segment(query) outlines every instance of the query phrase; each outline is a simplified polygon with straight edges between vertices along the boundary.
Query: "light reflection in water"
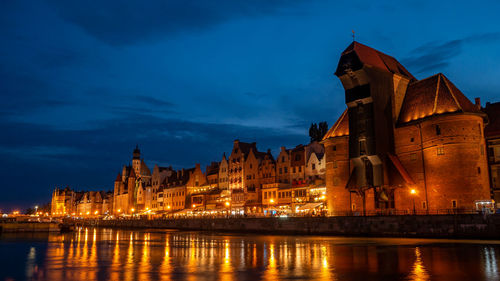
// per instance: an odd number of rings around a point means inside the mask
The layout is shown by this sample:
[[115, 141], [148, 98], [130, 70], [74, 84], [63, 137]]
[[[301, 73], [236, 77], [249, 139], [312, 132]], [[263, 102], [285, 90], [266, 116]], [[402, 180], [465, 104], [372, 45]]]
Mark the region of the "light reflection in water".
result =
[[50, 234], [46, 248], [42, 251], [35, 247], [29, 248], [29, 254], [23, 256], [24, 261], [23, 273], [27, 279], [42, 280], [138, 280], [142, 281], [157, 280], [253, 280], [308, 279], [321, 280], [385, 280], [389, 279], [422, 280], [438, 279], [451, 273], [454, 280], [499, 280], [498, 261], [500, 245], [462, 244], [428, 243], [424, 240], [418, 240], [418, 245], [409, 243], [404, 239], [379, 239], [243, 235], [221, 235], [206, 233], [158, 231], [154, 232], [117, 230], [102, 230], [90, 228], [82, 228], [70, 234]]
[[423, 263], [423, 261], [421, 255], [420, 249], [419, 247], [415, 247], [415, 261], [412, 267], [412, 270], [409, 276], [409, 280], [416, 281], [430, 280], [430, 277]]

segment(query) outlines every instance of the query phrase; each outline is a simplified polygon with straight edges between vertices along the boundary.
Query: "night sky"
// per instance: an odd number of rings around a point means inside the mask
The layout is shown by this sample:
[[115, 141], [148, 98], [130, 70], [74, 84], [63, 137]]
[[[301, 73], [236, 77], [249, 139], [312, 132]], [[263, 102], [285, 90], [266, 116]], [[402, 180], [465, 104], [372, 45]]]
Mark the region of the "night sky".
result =
[[483, 101], [500, 101], [500, 1], [489, 1], [473, 4], [469, 1], [347, 1], [256, 0], [248, 1], [225, 0], [211, 1], [23, 1], [5, 0], [0, 3], [0, 170], [1, 182], [0, 210], [28, 207], [49, 202], [52, 190], [57, 186], [69, 186], [81, 190], [112, 190], [114, 178], [124, 164], [129, 164], [135, 144], [139, 144], [144, 158], [151, 169], [155, 163], [176, 168], [188, 168], [199, 162], [204, 166], [211, 161], [220, 161], [223, 152], [229, 153], [234, 139], [256, 143], [261, 151], [271, 147], [275, 155], [281, 146], [291, 147], [308, 141], [308, 129], [311, 122], [327, 121], [330, 126], [345, 108], [343, 90], [340, 82], [333, 74], [341, 52], [352, 42], [351, 30], [355, 31], [356, 40], [395, 57], [419, 80], [441, 71], [471, 99], [479, 95]]

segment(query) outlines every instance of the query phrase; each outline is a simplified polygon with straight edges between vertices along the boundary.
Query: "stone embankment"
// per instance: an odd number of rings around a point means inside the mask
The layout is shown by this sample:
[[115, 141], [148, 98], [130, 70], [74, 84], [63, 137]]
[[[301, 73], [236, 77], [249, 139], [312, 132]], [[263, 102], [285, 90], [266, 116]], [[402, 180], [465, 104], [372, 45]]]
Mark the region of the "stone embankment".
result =
[[270, 234], [277, 234], [355, 236], [380, 237], [412, 237], [447, 238], [492, 239], [500, 239], [500, 215], [427, 215], [425, 216], [395, 216], [339, 217], [299, 217], [247, 218], [200, 218], [186, 219], [126, 220], [79, 220], [71, 222], [77, 226], [89, 226], [117, 228], [151, 228], [227, 232], [236, 232]]

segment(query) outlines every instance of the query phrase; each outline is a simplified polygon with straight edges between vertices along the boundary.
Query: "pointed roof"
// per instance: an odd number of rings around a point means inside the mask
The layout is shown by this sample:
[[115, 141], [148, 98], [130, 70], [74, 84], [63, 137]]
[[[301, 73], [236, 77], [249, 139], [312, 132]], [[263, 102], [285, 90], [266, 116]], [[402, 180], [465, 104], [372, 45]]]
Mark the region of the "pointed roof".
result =
[[119, 172], [115, 181], [116, 182], [121, 182], [122, 178], [120, 173]]
[[[368, 65], [382, 70], [408, 77], [411, 80], [416, 80], [414, 76], [401, 64], [393, 57], [372, 48], [355, 41], [354, 41], [342, 52], [341, 57], [347, 55], [354, 53], [358, 57], [360, 62], [364, 65]], [[338, 66], [335, 74], [337, 75], [342, 74], [343, 65], [342, 64], [342, 59], [341, 59]]]
[[482, 112], [447, 78], [441, 72], [428, 78], [414, 82], [409, 84], [401, 109], [398, 120], [398, 124], [402, 124], [421, 119], [436, 115], [459, 112], [476, 113]]
[[136, 177], [136, 175], [134, 169], [130, 169], [129, 177], [137, 178]]
[[151, 174], [150, 170], [147, 166], [143, 159], [142, 158], [141, 163], [140, 172], [142, 176], [151, 176]]
[[335, 137], [348, 136], [349, 134], [349, 123], [348, 118], [347, 109], [346, 109], [335, 123], [324, 136], [323, 139], [324, 140]]

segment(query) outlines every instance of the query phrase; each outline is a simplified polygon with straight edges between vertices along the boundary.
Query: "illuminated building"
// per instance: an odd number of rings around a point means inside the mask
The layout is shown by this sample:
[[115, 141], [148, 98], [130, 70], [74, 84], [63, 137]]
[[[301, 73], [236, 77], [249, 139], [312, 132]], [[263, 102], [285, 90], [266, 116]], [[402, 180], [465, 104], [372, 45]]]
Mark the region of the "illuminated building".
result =
[[[328, 207], [331, 214], [346, 211], [409, 211], [413, 209], [412, 202], [416, 202], [416, 212], [449, 209], [475, 209], [475, 200], [490, 200], [485, 144], [483, 133], [485, 114], [481, 112], [479, 104], [474, 104], [461, 93], [456, 86], [441, 73], [419, 81], [401, 65], [396, 59], [357, 42], [353, 42], [342, 54], [335, 74], [341, 81], [344, 88], [347, 108], [323, 139], [326, 155], [326, 178]], [[417, 190], [414, 194], [409, 193], [411, 189]]]
[[114, 214], [129, 214], [132, 207], [137, 210], [142, 210], [151, 205], [151, 201], [153, 196], [153, 192], [151, 184], [151, 173], [144, 160], [140, 158], [140, 151], [137, 145], [133, 152], [132, 166], [123, 166], [122, 173], [117, 176], [114, 185]]

